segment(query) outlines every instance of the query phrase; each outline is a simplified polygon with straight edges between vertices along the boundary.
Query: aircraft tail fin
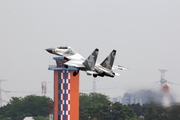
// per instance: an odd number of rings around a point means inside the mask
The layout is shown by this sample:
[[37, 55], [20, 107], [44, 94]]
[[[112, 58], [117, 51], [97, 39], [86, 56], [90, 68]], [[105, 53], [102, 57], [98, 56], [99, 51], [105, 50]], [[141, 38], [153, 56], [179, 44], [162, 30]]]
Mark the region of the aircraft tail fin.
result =
[[116, 54], [116, 50], [113, 50], [105, 59], [100, 65], [110, 70], [112, 70], [112, 67], [114, 63], [114, 61]]
[[99, 49], [96, 48], [92, 53], [90, 56], [89, 54], [89, 56], [83, 63], [83, 64], [86, 68], [88, 70], [93, 70], [95, 66], [98, 54], [99, 50]]

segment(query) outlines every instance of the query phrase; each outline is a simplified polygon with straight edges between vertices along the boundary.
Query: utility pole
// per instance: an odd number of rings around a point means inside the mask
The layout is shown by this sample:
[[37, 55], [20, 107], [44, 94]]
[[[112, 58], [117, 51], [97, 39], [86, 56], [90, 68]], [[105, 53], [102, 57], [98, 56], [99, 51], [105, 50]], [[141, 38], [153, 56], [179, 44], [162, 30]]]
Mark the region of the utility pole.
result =
[[2, 91], [3, 91], [5, 90], [1, 89], [1, 82], [7, 81], [3, 79], [0, 79], [0, 108], [2, 105], [3, 100], [4, 101], [2, 98]]
[[93, 82], [93, 90], [91, 91], [96, 92], [96, 79], [94, 77]]
[[45, 82], [42, 82], [42, 95], [45, 96], [46, 94], [47, 86], [47, 82], [43, 81]]

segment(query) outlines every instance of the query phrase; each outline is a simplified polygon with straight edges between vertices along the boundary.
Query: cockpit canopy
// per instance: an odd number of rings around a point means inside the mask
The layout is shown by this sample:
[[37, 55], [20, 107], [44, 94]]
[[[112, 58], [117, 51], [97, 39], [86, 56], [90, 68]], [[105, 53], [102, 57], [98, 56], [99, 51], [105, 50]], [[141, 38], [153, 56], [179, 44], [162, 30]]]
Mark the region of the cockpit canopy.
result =
[[66, 46], [62, 46], [58, 47], [58, 49], [68, 49], [68, 47]]

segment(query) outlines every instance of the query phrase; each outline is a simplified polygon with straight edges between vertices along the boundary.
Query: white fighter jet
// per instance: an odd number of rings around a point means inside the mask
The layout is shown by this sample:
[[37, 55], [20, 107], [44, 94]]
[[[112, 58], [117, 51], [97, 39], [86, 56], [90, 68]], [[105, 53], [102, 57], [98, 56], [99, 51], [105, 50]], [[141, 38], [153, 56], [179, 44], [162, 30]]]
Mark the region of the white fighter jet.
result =
[[76, 67], [78, 70], [78, 71], [73, 73], [74, 76], [76, 76], [80, 70], [86, 71], [87, 75], [93, 75], [95, 77], [99, 76], [103, 77], [105, 76], [114, 77], [116, 75], [120, 75], [117, 73], [115, 73], [111, 70], [114, 69], [118, 69], [123, 70], [128, 69], [121, 66], [115, 66], [113, 65], [116, 53], [116, 50], [113, 50], [107, 58], [100, 64], [96, 63], [98, 52], [99, 50], [97, 49], [85, 60], [83, 56], [82, 56], [71, 48], [72, 47], [59, 47], [57, 48], [49, 48], [45, 50], [49, 52], [49, 53], [61, 56], [64, 56], [68, 61], [64, 63], [65, 67], [72, 66], [72, 67]]
[[93, 74], [97, 74], [94, 69], [98, 54], [99, 50], [99, 49], [96, 48], [92, 53], [87, 59], [83, 59], [85, 58], [80, 55], [80, 54], [75, 51], [70, 47], [60, 47], [56, 48], [49, 48], [45, 50], [48, 51], [50, 53], [61, 56], [66, 57], [64, 58], [68, 61], [64, 63], [65, 68], [69, 67], [67, 66], [76, 67], [78, 70], [78, 71], [74, 71], [73, 76], [76, 76], [77, 75], [79, 71], [80, 70], [85, 71], [89, 75]]

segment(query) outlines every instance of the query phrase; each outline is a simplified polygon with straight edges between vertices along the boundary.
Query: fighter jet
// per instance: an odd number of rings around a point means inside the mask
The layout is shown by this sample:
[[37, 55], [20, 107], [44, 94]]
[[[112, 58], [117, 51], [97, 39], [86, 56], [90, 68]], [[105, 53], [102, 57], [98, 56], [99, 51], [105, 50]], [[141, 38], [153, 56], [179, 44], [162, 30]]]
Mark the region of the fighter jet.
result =
[[58, 55], [59, 56], [63, 56], [69, 60], [84, 60], [86, 59], [70, 47], [58, 47], [56, 48], [50, 48], [46, 49], [46, 51], [52, 54]]
[[73, 74], [73, 76], [76, 76], [78, 74], [79, 70], [80, 70], [85, 71], [89, 75], [93, 74], [97, 74], [94, 69], [98, 54], [99, 50], [99, 49], [96, 48], [92, 53], [87, 59], [83, 59], [85, 58], [80, 55], [80, 54], [75, 51], [70, 47], [59, 47], [55, 49], [53, 48], [49, 48], [45, 50], [48, 51], [50, 53], [61, 56], [66, 57], [64, 58], [68, 60], [68, 61], [64, 63], [65, 67], [67, 68], [68, 66], [75, 67], [78, 69], [78, 71], [74, 71]]
[[49, 53], [61, 56], [64, 56], [68, 61], [64, 63], [65, 67], [72, 66], [78, 68], [78, 71], [73, 73], [74, 76], [76, 76], [80, 70], [86, 71], [87, 75], [93, 75], [93, 77], [101, 76], [102, 77], [106, 76], [110, 77], [114, 77], [116, 75], [120, 75], [119, 73], [115, 73], [111, 70], [114, 69], [126, 70], [128, 68], [123, 67], [118, 65], [118, 66], [113, 65], [116, 53], [116, 50], [113, 50], [107, 58], [100, 64], [96, 63], [98, 52], [99, 50], [96, 48], [94, 52], [85, 60], [83, 56], [82, 56], [71, 48], [72, 47], [59, 47], [57, 48], [49, 48], [45, 50], [49, 52]]

